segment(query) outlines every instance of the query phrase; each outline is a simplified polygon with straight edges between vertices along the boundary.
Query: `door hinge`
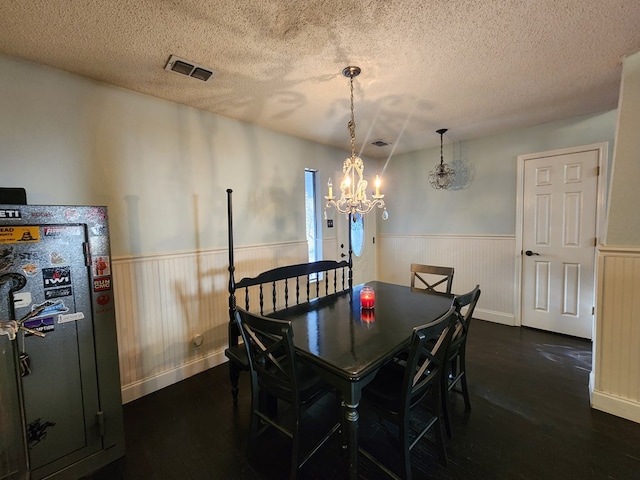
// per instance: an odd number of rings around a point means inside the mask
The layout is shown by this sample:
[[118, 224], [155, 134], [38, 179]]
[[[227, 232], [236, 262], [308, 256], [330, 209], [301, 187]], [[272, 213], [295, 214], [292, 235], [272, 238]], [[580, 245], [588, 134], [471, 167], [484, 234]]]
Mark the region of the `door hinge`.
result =
[[85, 265], [87, 266], [91, 266], [91, 256], [90, 245], [88, 242], [84, 242], [83, 245], [84, 254], [85, 258]]
[[593, 305], [592, 310], [592, 315], [595, 315], [595, 308]]
[[103, 411], [98, 411], [96, 415], [97, 419], [97, 424], [99, 429], [99, 433], [102, 437], [105, 433], [104, 422], [104, 415]]
[[600, 176], [600, 166], [597, 166], [596, 169], [596, 176]]

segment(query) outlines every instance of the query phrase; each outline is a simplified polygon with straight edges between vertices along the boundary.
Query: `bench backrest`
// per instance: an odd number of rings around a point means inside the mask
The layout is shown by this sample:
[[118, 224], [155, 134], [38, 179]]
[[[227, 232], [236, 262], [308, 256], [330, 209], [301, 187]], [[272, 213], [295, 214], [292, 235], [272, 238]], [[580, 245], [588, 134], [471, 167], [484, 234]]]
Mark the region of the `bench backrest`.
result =
[[262, 273], [255, 277], [244, 278], [235, 284], [234, 292], [243, 299], [240, 304], [246, 310], [265, 316], [287, 308], [305, 303], [317, 298], [327, 297], [347, 291], [349, 286], [349, 265], [347, 261], [338, 262], [330, 260], [320, 261], [279, 267]]

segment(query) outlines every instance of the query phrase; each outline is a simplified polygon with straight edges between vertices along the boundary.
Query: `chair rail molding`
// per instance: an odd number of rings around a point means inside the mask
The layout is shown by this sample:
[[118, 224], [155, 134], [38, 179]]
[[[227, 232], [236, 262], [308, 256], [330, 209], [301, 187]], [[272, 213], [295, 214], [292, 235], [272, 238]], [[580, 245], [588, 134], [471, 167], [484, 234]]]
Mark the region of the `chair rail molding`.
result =
[[[227, 346], [228, 306], [228, 252], [226, 248], [207, 250], [114, 258], [112, 263], [121, 384], [123, 404], [131, 401], [225, 362], [224, 350]], [[236, 247], [236, 275], [240, 278], [283, 265], [305, 262], [309, 259], [306, 241]]]

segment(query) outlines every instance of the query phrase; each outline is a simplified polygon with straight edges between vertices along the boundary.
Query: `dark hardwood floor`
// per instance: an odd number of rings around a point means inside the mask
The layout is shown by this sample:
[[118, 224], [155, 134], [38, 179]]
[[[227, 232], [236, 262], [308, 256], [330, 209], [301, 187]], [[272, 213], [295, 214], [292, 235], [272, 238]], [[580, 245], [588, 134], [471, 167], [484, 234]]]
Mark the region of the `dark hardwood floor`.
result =
[[[454, 437], [448, 444], [449, 464], [447, 468], [440, 465], [428, 441], [424, 439], [415, 448], [412, 458], [414, 479], [526, 480], [593, 479], [640, 480], [640, 425], [590, 408], [588, 389], [588, 377], [592, 360], [591, 342], [529, 329], [510, 327], [474, 320], [468, 341], [468, 371], [472, 410], [465, 413], [462, 397], [455, 394], [453, 402]], [[127, 453], [125, 457], [90, 476], [86, 480], [131, 480], [280, 479], [287, 478], [289, 443], [278, 434], [261, 443], [262, 448], [250, 463], [245, 456], [249, 414], [249, 385], [247, 375], [242, 375], [240, 400], [236, 408], [232, 404], [226, 365], [221, 365], [124, 406]], [[347, 478], [345, 461], [337, 436], [322, 448], [303, 468], [299, 478], [311, 480]], [[366, 411], [361, 416], [361, 442], [369, 448], [378, 450], [392, 466], [397, 459], [387, 434]], [[360, 471], [362, 479], [383, 479], [388, 477], [361, 456]], [[311, 431], [315, 431], [321, 408], [331, 408], [334, 402], [328, 399], [307, 419]]]

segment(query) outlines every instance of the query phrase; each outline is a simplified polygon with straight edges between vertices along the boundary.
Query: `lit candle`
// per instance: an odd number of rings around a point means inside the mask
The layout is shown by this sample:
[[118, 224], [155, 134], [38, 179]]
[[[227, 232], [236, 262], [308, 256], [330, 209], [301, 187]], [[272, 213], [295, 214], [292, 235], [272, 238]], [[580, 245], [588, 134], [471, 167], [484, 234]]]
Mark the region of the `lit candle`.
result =
[[376, 175], [375, 184], [375, 196], [380, 196], [380, 187], [381, 181], [378, 175]]
[[349, 176], [345, 174], [341, 187], [343, 191], [345, 191], [344, 197], [346, 198], [350, 198], [352, 197], [351, 184], [351, 180]]
[[360, 295], [361, 307], [363, 309], [373, 309], [375, 304], [375, 293], [372, 287], [366, 286], [362, 288]]
[[327, 187], [328, 185], [328, 196], [329, 198], [333, 198], [332, 181], [330, 177], [328, 180]]

